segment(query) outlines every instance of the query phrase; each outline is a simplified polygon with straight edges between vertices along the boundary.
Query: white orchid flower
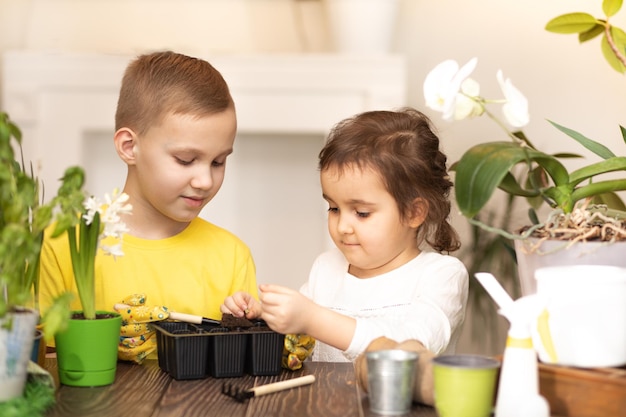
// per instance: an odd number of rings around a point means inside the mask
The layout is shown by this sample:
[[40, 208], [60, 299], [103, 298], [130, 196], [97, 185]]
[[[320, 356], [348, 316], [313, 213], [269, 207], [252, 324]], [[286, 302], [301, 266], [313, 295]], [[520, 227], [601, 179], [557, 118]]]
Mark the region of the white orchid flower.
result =
[[484, 112], [484, 108], [476, 99], [480, 94], [480, 86], [476, 81], [470, 78], [466, 78], [461, 85], [461, 94], [457, 94], [456, 99], [456, 103], [454, 109], [454, 120], [461, 120], [482, 115]]
[[[446, 60], [439, 64], [429, 72], [424, 82], [423, 89], [426, 106], [436, 111], [441, 112], [444, 120], [449, 120], [468, 117], [477, 111], [473, 108], [478, 104], [474, 102], [470, 107], [468, 101], [474, 101], [460, 93], [466, 81], [477, 65], [477, 58], [473, 58], [459, 69], [459, 64], [453, 60]], [[478, 86], [477, 82], [467, 84], [468, 90]]]
[[506, 119], [511, 126], [521, 128], [529, 123], [528, 102], [526, 98], [512, 83], [510, 79], [505, 79], [501, 70], [498, 70], [497, 75], [497, 79], [501, 89], [505, 97], [506, 102], [503, 106], [502, 110]]

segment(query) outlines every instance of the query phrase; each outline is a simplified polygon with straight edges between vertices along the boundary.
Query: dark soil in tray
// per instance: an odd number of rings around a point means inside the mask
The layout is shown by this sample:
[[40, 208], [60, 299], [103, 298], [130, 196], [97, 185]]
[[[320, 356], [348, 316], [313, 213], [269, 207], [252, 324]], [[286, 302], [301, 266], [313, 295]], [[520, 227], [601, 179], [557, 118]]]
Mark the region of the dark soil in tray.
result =
[[252, 321], [244, 317], [239, 317], [229, 314], [223, 314], [222, 319], [219, 326], [209, 330], [213, 333], [218, 332], [265, 332], [271, 330], [263, 320], [256, 320]]

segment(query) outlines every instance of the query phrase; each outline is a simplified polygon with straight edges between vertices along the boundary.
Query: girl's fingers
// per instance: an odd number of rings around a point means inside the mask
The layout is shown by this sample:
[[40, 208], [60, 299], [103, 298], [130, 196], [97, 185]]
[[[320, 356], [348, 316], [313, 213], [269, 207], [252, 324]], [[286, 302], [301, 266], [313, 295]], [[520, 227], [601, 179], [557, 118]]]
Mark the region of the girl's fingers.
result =
[[291, 299], [294, 294], [298, 294], [297, 292], [291, 289], [284, 287], [276, 285], [264, 285], [260, 290], [259, 298], [264, 305], [272, 305], [276, 306], [281, 305], [287, 303]]
[[291, 289], [283, 286], [272, 284], [262, 284], [258, 287], [260, 291], [266, 293], [271, 293], [284, 294], [295, 291]]

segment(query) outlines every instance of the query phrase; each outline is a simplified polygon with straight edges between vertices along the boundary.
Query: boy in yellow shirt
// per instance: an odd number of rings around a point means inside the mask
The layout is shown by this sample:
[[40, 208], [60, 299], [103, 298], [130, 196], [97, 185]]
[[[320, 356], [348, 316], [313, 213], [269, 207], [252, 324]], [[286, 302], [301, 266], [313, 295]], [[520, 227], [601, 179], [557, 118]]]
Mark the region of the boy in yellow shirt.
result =
[[[114, 305], [134, 293], [146, 294], [150, 305], [167, 306], [169, 310], [221, 319], [220, 305], [226, 297], [243, 290], [257, 296], [255, 266], [249, 248], [232, 233], [198, 217], [202, 209], [218, 192], [223, 182], [227, 158], [232, 153], [237, 127], [235, 106], [227, 85], [220, 73], [206, 61], [167, 51], [139, 56], [128, 65], [123, 78], [115, 118], [114, 145], [119, 156], [127, 166], [127, 174], [123, 192], [129, 195], [133, 211], [122, 219], [130, 229], [123, 239], [123, 257], [96, 256], [96, 309], [111, 311]], [[76, 293], [67, 236], [53, 239], [46, 235], [41, 255], [40, 290], [40, 305], [44, 313], [55, 297], [68, 290]], [[141, 361], [156, 349], [156, 345], [149, 328], [142, 338], [149, 340], [142, 346], [120, 347], [120, 358]], [[80, 310], [79, 297], [75, 297], [72, 309]]]

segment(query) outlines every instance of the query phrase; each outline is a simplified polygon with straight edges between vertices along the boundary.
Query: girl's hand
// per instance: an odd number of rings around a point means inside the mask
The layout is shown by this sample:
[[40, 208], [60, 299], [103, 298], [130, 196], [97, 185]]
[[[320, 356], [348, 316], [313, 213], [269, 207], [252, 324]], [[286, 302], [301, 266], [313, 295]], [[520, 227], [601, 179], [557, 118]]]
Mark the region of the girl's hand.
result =
[[243, 291], [239, 291], [230, 296], [225, 299], [223, 304], [219, 307], [222, 314], [231, 314], [237, 317], [245, 317], [249, 319], [259, 318], [263, 312], [263, 308], [260, 302], [256, 300], [253, 296], [248, 293]]
[[276, 285], [263, 284], [259, 286], [261, 303], [263, 303], [263, 310], [262, 317], [273, 331], [284, 334], [289, 334], [308, 333], [308, 323], [317, 305], [312, 301], [297, 291], [289, 288]]

